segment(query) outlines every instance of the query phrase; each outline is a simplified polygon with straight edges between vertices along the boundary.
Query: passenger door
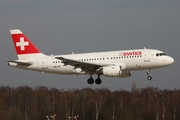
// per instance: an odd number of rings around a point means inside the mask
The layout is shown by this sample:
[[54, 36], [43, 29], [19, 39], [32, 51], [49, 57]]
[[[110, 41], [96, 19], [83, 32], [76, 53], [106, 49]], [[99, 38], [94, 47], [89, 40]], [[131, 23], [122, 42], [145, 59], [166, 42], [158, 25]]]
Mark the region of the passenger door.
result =
[[150, 51], [146, 50], [144, 52], [144, 62], [150, 62]]

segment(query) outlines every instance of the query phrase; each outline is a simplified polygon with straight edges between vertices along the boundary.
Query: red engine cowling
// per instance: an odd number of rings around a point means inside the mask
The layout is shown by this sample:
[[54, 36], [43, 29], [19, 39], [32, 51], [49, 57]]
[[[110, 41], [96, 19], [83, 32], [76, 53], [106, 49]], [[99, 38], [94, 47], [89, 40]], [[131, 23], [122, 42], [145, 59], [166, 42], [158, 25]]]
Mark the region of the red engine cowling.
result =
[[111, 66], [107, 67], [103, 67], [103, 75], [109, 77], [122, 77], [120, 78], [130, 77], [131, 75], [131, 71], [123, 70], [122, 71], [121, 66]]

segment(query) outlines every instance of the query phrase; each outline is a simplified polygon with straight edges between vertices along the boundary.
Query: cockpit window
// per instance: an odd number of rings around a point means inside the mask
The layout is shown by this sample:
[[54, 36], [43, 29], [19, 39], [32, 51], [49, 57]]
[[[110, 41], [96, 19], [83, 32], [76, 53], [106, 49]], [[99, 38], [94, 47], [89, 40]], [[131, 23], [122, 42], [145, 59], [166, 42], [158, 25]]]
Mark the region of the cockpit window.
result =
[[166, 56], [166, 54], [164, 53], [157, 53], [156, 56]]

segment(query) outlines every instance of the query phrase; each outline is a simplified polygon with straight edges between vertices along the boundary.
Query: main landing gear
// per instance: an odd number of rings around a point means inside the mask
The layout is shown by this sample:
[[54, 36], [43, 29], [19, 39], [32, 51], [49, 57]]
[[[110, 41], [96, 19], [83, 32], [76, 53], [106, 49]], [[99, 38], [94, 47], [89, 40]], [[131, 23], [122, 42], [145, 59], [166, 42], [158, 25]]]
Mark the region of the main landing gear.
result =
[[152, 78], [150, 75], [150, 70], [147, 70], [147, 73], [148, 77], [147, 78], [149, 81], [153, 79]]
[[94, 82], [94, 79], [93, 79], [91, 75], [90, 78], [87, 80], [88, 84], [93, 84], [95, 82], [95, 83], [99, 85], [100, 84], [102, 83], [102, 79], [101, 81], [100, 76], [99, 74], [98, 77]]

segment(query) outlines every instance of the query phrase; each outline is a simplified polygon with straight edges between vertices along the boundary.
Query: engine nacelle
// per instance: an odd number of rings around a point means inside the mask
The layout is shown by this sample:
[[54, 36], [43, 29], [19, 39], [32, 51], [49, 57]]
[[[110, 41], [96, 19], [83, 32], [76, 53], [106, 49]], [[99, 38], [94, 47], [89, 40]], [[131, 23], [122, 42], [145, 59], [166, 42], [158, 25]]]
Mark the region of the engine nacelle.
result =
[[103, 75], [109, 77], [122, 77], [120, 78], [130, 77], [131, 75], [131, 71], [123, 70], [122, 70], [121, 66], [111, 66], [107, 67], [103, 67]]

